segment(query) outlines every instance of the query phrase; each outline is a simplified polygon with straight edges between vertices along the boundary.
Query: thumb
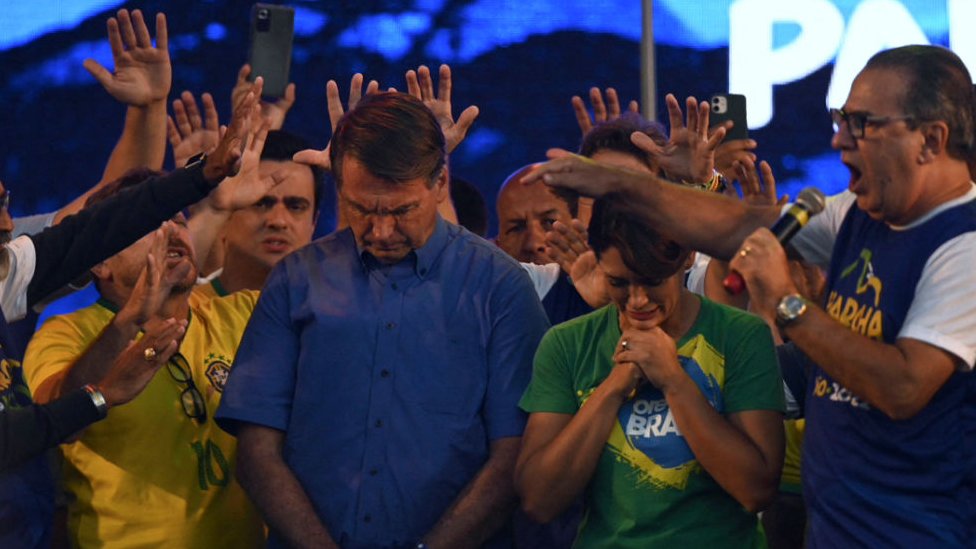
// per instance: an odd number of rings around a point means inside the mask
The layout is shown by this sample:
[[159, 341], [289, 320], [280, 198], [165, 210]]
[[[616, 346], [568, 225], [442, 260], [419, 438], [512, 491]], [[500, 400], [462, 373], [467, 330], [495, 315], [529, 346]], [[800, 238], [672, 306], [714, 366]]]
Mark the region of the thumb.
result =
[[649, 136], [642, 132], [635, 132], [631, 134], [631, 142], [637, 147], [643, 151], [653, 155], [660, 154], [664, 149]]
[[104, 87], [108, 89], [111, 84], [113, 76], [108, 70], [92, 58], [86, 58], [83, 63], [84, 68]]
[[328, 169], [330, 165], [329, 157], [327, 153], [328, 149], [321, 151], [313, 149], [305, 149], [294, 154], [292, 159], [294, 162], [311, 166], [316, 166]]

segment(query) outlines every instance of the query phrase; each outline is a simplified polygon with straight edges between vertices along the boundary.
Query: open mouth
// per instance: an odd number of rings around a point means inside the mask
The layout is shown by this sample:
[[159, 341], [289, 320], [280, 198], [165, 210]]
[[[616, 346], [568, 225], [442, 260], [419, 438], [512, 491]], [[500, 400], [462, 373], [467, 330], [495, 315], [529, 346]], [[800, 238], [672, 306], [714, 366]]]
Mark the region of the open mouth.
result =
[[290, 250], [290, 244], [287, 240], [279, 238], [267, 238], [262, 241], [263, 247], [267, 250], [274, 253], [286, 252]]
[[848, 168], [850, 172], [850, 176], [848, 188], [853, 192], [856, 192], [857, 184], [860, 180], [862, 176], [862, 171], [851, 163], [846, 161], [842, 161], [844, 165]]

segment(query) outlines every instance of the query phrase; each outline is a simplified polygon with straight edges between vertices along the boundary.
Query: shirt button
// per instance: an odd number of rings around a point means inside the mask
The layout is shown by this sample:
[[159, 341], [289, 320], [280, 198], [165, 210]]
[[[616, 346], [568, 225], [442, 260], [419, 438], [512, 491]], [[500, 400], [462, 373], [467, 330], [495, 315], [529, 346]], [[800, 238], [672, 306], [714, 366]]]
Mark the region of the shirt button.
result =
[[363, 517], [364, 522], [369, 523], [371, 522], [371, 515], [367, 514]]
[[375, 476], [378, 474], [378, 470], [375, 468], [374, 468], [369, 471], [369, 475], [371, 476]]
[[381, 419], [377, 419], [375, 422], [375, 427], [380, 428], [382, 427], [383, 423]]
[[386, 329], [388, 330], [392, 330], [396, 328], [396, 323], [394, 322], [387, 322], [386, 325]]
[[382, 376], [380, 377], [386, 378], [390, 376], [390, 374], [389, 370], [385, 369], [382, 369], [380, 375]]

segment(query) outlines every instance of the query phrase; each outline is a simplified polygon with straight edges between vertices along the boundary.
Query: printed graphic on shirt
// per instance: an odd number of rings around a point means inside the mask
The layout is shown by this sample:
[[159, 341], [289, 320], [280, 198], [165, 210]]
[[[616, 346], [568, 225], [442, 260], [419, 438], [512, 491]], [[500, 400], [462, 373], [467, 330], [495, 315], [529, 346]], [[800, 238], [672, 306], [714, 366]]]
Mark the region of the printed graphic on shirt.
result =
[[230, 367], [231, 360], [219, 354], [210, 353], [207, 357], [206, 362], [205, 374], [212, 387], [218, 392], [222, 393], [230, 372], [231, 366]]
[[27, 406], [30, 402], [30, 392], [23, 380], [22, 375], [21, 362], [5, 358], [0, 361], [0, 411]]
[[[700, 466], [676, 424], [670, 408], [661, 391], [647, 383], [638, 392], [635, 398], [625, 403], [618, 413], [618, 421], [613, 428], [607, 444], [609, 450], [622, 462], [631, 466], [637, 483], [659, 488], [684, 489], [691, 473], [698, 470]], [[724, 409], [721, 387], [724, 383], [724, 361], [701, 339], [691, 356], [678, 356], [682, 367], [700, 389], [707, 400], [720, 414]]]
[[875, 273], [871, 262], [872, 252], [866, 248], [861, 251], [859, 259], [844, 269], [840, 275], [840, 280], [835, 286], [844, 286], [841, 282], [853, 276], [857, 276], [854, 296], [844, 296], [835, 289], [830, 292], [827, 303], [827, 312], [843, 325], [862, 335], [881, 341], [883, 336], [883, 314], [879, 307], [884, 282]]

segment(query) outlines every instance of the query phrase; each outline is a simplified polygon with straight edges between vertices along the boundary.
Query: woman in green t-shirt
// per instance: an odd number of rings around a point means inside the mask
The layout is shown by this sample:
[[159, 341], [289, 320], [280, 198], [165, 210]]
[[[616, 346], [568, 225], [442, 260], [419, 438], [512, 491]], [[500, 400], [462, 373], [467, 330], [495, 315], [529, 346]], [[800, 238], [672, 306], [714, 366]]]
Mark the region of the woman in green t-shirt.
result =
[[683, 272], [690, 264], [690, 252], [600, 200], [595, 206], [588, 237], [605, 275], [612, 304], [549, 330], [536, 355], [533, 378], [520, 404], [530, 415], [517, 465], [516, 484], [528, 516], [543, 522], [556, 516], [582, 494], [586, 507], [575, 547], [721, 546], [761, 547], [766, 544], [755, 516], [775, 495], [783, 459], [782, 385], [769, 328], [758, 318], [693, 294], [683, 286]]

